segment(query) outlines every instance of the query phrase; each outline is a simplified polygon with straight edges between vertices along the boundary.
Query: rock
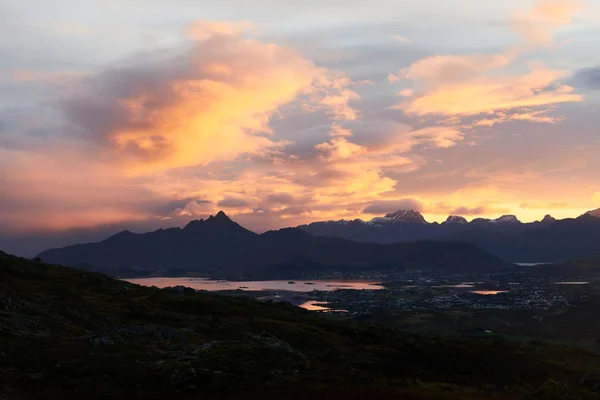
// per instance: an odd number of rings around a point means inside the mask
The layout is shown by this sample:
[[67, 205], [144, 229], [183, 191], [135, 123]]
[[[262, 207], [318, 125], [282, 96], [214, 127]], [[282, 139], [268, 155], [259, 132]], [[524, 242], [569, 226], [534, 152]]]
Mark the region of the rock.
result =
[[116, 344], [115, 340], [111, 337], [107, 336], [98, 336], [100, 337], [95, 337], [91, 339], [90, 338], [90, 343], [94, 344], [95, 345], [111, 345]]
[[196, 290], [192, 288], [180, 285], [172, 287], [167, 287], [164, 289], [168, 289], [178, 293], [189, 293], [196, 292]]
[[305, 360], [307, 360], [301, 352], [294, 348], [288, 343], [281, 340], [273, 336], [266, 337], [257, 335], [257, 336], [252, 337], [251, 341], [255, 343], [259, 343], [264, 346], [273, 349], [285, 352], [299, 357]]
[[109, 344], [124, 343], [133, 340], [137, 340], [141, 337], [153, 338], [160, 342], [184, 343], [188, 341], [183, 334], [174, 328], [166, 327], [160, 327], [152, 325], [143, 325], [139, 326], [131, 325], [120, 325], [118, 326], [110, 326], [102, 330], [101, 334], [95, 337], [90, 340], [91, 343], [100, 345]]
[[201, 345], [196, 346], [193, 351], [196, 354], [201, 351], [206, 351], [211, 349], [215, 346], [223, 342], [221, 341], [210, 341], [212, 342], [208, 342]]

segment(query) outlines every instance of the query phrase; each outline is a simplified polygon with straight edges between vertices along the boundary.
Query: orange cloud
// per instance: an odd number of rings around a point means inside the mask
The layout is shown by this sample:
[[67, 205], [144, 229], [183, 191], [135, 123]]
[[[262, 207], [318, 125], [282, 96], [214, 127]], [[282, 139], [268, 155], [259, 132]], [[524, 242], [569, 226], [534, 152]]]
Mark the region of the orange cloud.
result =
[[355, 119], [358, 113], [347, 104], [359, 96], [347, 87], [354, 84], [344, 75], [319, 68], [290, 49], [245, 38], [239, 34], [250, 24], [200, 21], [192, 24], [187, 33], [195, 39], [190, 51], [169, 61], [148, 66], [139, 64], [122, 71], [113, 71], [98, 76], [92, 89], [102, 97], [73, 98], [68, 105], [68, 114], [74, 122], [94, 136], [106, 141], [117, 154], [127, 173], [134, 175], [152, 173], [173, 168], [207, 164], [218, 160], [233, 160], [242, 155], [274, 151], [286, 145], [287, 141], [277, 141], [269, 125], [270, 118], [279, 111], [280, 107], [304, 96], [306, 102], [318, 109], [323, 109], [335, 119]]
[[554, 70], [539, 66], [535, 66], [528, 74], [521, 76], [512, 76], [508, 75], [491, 77], [485, 76], [477, 76], [457, 82], [443, 82], [418, 97], [400, 104], [396, 108], [401, 109], [411, 114], [420, 115], [434, 114], [439, 115], [472, 115], [492, 113], [499, 111], [552, 105], [569, 102], [580, 102], [584, 100], [584, 96], [573, 93], [574, 89], [570, 86], [557, 84], [557, 80], [568, 75], [566, 71]]
[[327, 142], [316, 145], [315, 148], [321, 153], [323, 158], [328, 161], [338, 161], [347, 159], [358, 156], [363, 153], [367, 152], [367, 148], [350, 142], [345, 137], [335, 137], [329, 142]]
[[330, 129], [329, 134], [331, 136], [352, 136], [352, 130], [342, 127], [341, 126], [337, 124], [333, 124]]
[[8, 173], [0, 173], [0, 186], [7, 189], [0, 191], [0, 219], [15, 231], [48, 230], [63, 230], [76, 227], [88, 227], [124, 221], [146, 220], [156, 215], [151, 206], [147, 208], [144, 203], [150, 203], [158, 198], [154, 194], [133, 184], [108, 165], [96, 160], [90, 161], [81, 150], [71, 147], [66, 142], [53, 148], [36, 151], [21, 151], [0, 149], [0, 171]]
[[399, 82], [400, 78], [394, 74], [390, 73], [387, 78], [388, 82], [391, 83]]
[[568, 25], [572, 22], [573, 16], [583, 8], [583, 3], [579, 0], [537, 0], [533, 8], [526, 12], [520, 12], [516, 14], [513, 19], [513, 27], [524, 39], [531, 43], [549, 46], [554, 45], [553, 31], [557, 28]]
[[401, 43], [412, 43], [412, 40], [409, 39], [403, 36], [396, 34], [392, 34], [392, 38], [397, 41]]
[[401, 71], [401, 76], [406, 79], [411, 80], [423, 80], [429, 83], [444, 82], [453, 81], [468, 78], [479, 72], [504, 67], [509, 65], [513, 61], [516, 54], [510, 52], [506, 54], [485, 54], [463, 55], [448, 55], [434, 56], [423, 59], [416, 62]]
[[558, 80], [569, 75], [568, 71], [547, 68], [539, 63], [530, 63], [530, 72], [523, 75], [506, 74], [499, 71], [513, 64], [517, 57], [530, 49], [531, 45], [548, 44], [552, 43], [552, 34], [554, 29], [571, 23], [572, 17], [582, 6], [579, 0], [538, 0], [532, 9], [518, 14], [514, 17], [513, 26], [528, 41], [527, 45], [514, 46], [501, 53], [492, 54], [448, 55], [433, 56], [418, 61], [401, 71], [401, 76], [406, 79], [418, 82], [424, 88], [421, 92], [393, 107], [418, 116], [470, 116], [484, 114], [488, 115], [474, 122], [474, 126], [489, 126], [513, 120], [522, 120], [535, 122], [552, 123], [559, 122], [562, 118], [547, 115], [550, 106], [563, 103], [584, 101], [584, 96], [574, 93], [574, 87], [560, 84]]
[[511, 121], [528, 121], [540, 123], [555, 123], [560, 122], [563, 118], [559, 116], [555, 117], [547, 115], [548, 110], [530, 111], [524, 110], [521, 112], [510, 113], [499, 111], [494, 113], [493, 117], [479, 120], [474, 123], [474, 126], [486, 126], [490, 127], [496, 124]]
[[201, 20], [191, 23], [187, 28], [186, 32], [189, 37], [195, 40], [208, 40], [216, 34], [229, 36], [234, 35], [240, 35], [243, 33], [256, 28], [256, 25], [250, 21], [214, 21]]
[[523, 203], [518, 206], [523, 209], [534, 210], [544, 210], [563, 209], [571, 207], [568, 203], [564, 202], [538, 202], [534, 203]]

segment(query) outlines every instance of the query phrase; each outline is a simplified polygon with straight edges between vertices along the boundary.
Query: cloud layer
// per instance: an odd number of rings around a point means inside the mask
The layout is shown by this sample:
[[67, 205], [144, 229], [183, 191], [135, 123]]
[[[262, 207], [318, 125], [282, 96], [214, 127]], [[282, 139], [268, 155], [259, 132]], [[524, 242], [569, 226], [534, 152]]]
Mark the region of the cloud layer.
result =
[[[431, 221], [442, 221], [450, 214], [487, 218], [513, 212], [526, 221], [541, 218], [548, 208], [558, 218], [597, 208], [600, 164], [597, 122], [599, 76], [588, 38], [599, 33], [585, 17], [593, 14], [589, 4], [568, 0], [507, 1], [490, 3], [460, 0], [470, 11], [467, 17], [460, 7], [443, 8], [439, 1], [423, 0], [409, 9], [394, 4], [351, 5], [334, 2], [303, 4], [262, 0], [250, 7], [226, 1], [202, 7], [207, 20], [189, 21], [198, 16], [198, 3], [186, 0], [175, 9], [155, 0], [143, 2], [149, 13], [124, 19], [112, 12], [111, 0], [97, 6], [87, 19], [58, 21], [32, 18], [20, 3], [13, 2], [0, 27], [0, 89], [7, 95], [0, 99], [0, 248], [8, 236], [12, 247], [28, 235], [34, 243], [66, 244], [78, 235], [90, 240], [127, 227], [143, 230], [185, 224], [189, 219], [203, 217], [222, 209], [256, 231], [328, 219], [366, 219], [402, 208], [419, 209]], [[53, 7], [69, 13], [71, 0], [56, 0]], [[129, 5], [143, 5], [137, 0], [122, 0]], [[66, 242], [40, 240], [62, 237]]]

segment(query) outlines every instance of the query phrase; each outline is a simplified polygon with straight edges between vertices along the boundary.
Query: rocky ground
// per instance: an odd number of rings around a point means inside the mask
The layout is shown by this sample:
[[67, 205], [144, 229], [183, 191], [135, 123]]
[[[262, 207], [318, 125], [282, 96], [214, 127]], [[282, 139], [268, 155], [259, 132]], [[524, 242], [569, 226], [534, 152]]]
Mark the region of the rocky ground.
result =
[[0, 259], [0, 399], [61, 398], [276, 398], [344, 398], [471, 399], [515, 399], [522, 398], [597, 399], [600, 365], [597, 355], [578, 349], [548, 346], [544, 344], [518, 345], [496, 338], [478, 339], [470, 338], [456, 339], [411, 335], [389, 328], [330, 319], [289, 305], [262, 303], [253, 300], [184, 291], [141, 287], [98, 274], [16, 258], [2, 253]]

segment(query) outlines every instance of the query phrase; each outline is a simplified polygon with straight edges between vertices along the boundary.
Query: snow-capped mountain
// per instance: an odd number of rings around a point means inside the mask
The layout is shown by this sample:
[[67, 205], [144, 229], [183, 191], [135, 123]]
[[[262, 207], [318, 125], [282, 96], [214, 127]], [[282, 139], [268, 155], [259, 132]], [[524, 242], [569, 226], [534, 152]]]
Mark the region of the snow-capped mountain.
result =
[[316, 236], [340, 237], [359, 242], [377, 243], [384, 244], [415, 241], [456, 241], [473, 243], [491, 253], [510, 261], [535, 262], [540, 259], [558, 262], [597, 252], [600, 247], [600, 209], [587, 212], [580, 217], [558, 220], [547, 214], [541, 221], [523, 223], [514, 215], [504, 215], [496, 219], [476, 218], [470, 221], [461, 216], [451, 215], [442, 223], [427, 223], [421, 214], [415, 210], [400, 210], [381, 217], [374, 218], [368, 222], [345, 221], [331, 222], [317, 222], [298, 227]]
[[450, 215], [442, 224], [468, 224], [468, 223], [467, 219], [461, 216]]
[[385, 225], [389, 225], [397, 223], [402, 223], [406, 222], [411, 223], [421, 223], [426, 224], [427, 222], [421, 214], [421, 213], [415, 210], [399, 210], [392, 213], [387, 214], [383, 217], [378, 217], [374, 218], [370, 221], [372, 224]]
[[494, 220], [494, 221], [498, 223], [509, 224], [519, 224], [521, 223], [515, 215], [504, 215], [500, 217]]

